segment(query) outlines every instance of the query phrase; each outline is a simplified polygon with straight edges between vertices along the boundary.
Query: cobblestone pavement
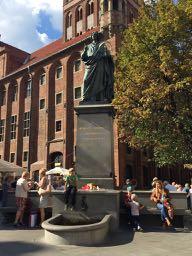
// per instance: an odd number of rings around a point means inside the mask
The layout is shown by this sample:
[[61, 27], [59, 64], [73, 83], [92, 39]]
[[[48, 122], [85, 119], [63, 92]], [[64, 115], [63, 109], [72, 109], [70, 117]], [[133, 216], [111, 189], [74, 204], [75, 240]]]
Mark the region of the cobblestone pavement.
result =
[[117, 233], [110, 235], [108, 242], [105, 245], [97, 247], [69, 246], [63, 246], [55, 247], [43, 243], [43, 230], [37, 229], [38, 230], [28, 229], [16, 229], [9, 227], [0, 227], [0, 256], [65, 256], [84, 256], [88, 255], [95, 256], [172, 256], [192, 256], [192, 233], [186, 232], [182, 229], [171, 230], [169, 231], [164, 231], [160, 228], [151, 228], [142, 233], [133, 233], [125, 228], [118, 231]]

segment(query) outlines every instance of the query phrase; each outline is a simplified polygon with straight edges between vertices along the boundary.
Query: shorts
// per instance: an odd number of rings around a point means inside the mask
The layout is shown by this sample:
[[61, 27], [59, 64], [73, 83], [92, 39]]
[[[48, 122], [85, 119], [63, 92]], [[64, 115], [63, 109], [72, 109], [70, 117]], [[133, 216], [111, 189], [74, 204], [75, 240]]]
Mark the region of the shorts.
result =
[[26, 209], [27, 198], [20, 197], [16, 197], [16, 203], [18, 210], [23, 211], [24, 211], [25, 207]]

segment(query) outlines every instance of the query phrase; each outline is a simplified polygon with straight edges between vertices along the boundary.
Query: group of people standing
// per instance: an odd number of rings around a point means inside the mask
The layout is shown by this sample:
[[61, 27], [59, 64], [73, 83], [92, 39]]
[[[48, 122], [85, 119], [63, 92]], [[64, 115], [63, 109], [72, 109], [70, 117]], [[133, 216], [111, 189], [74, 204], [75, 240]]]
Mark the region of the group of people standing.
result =
[[[28, 191], [35, 188], [37, 189], [39, 196], [39, 203], [40, 221], [40, 225], [45, 219], [45, 209], [51, 206], [51, 193], [52, 189], [54, 189], [51, 183], [51, 176], [46, 176], [46, 169], [42, 168], [39, 172], [39, 182], [35, 182], [31, 180], [29, 172], [25, 171], [23, 172], [21, 177], [17, 179], [15, 186], [15, 192], [17, 210], [14, 223], [16, 227], [24, 225], [23, 218], [24, 214], [27, 209], [28, 203]], [[76, 194], [78, 185], [77, 184], [77, 176], [73, 168], [69, 169], [69, 174], [66, 178], [64, 182], [64, 186], [63, 190], [65, 191], [64, 199], [65, 205], [65, 210], [69, 209], [72, 210], [74, 209], [76, 201]], [[5, 177], [3, 185], [3, 191], [2, 206], [5, 207], [8, 199], [7, 195], [9, 191], [13, 191], [14, 190], [11, 186], [14, 178], [9, 175]]]
[[47, 179], [46, 175], [46, 171], [45, 169], [41, 169], [39, 173], [40, 177], [40, 179], [39, 183], [37, 182], [32, 182], [29, 178], [29, 172], [26, 171], [22, 173], [22, 176], [17, 181], [15, 193], [17, 210], [15, 219], [14, 223], [14, 226], [22, 226], [24, 225], [23, 218], [25, 210], [27, 205], [28, 192], [35, 184], [38, 188], [38, 192], [40, 197], [39, 205], [41, 224], [45, 219], [45, 208], [49, 207], [49, 201], [51, 189], [51, 185], [50, 180]]

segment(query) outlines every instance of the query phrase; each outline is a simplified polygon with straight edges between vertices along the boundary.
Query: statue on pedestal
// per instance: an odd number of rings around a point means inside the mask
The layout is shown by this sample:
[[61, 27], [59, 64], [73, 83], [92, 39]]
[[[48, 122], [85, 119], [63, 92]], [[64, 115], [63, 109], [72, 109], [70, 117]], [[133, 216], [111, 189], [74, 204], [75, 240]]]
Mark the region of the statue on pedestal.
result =
[[81, 56], [82, 60], [85, 64], [84, 86], [83, 89], [83, 102], [89, 103], [93, 102], [97, 102], [108, 103], [112, 101], [114, 96], [114, 89], [113, 91], [114, 83], [114, 63], [111, 55], [105, 43], [100, 41], [101, 33], [97, 32], [94, 32], [91, 37], [92, 39], [92, 43], [86, 46]]

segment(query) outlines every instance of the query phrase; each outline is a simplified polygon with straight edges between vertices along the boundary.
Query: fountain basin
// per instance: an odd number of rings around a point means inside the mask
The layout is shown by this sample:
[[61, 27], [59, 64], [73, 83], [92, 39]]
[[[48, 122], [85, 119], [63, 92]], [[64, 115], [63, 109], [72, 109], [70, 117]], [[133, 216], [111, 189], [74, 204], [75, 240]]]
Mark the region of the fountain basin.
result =
[[69, 213], [65, 212], [67, 213], [59, 214], [43, 222], [42, 225], [45, 231], [45, 242], [55, 245], [93, 245], [102, 244], [105, 240], [108, 234], [111, 215], [106, 215], [102, 218], [90, 217], [78, 212], [73, 213], [69, 212]]

